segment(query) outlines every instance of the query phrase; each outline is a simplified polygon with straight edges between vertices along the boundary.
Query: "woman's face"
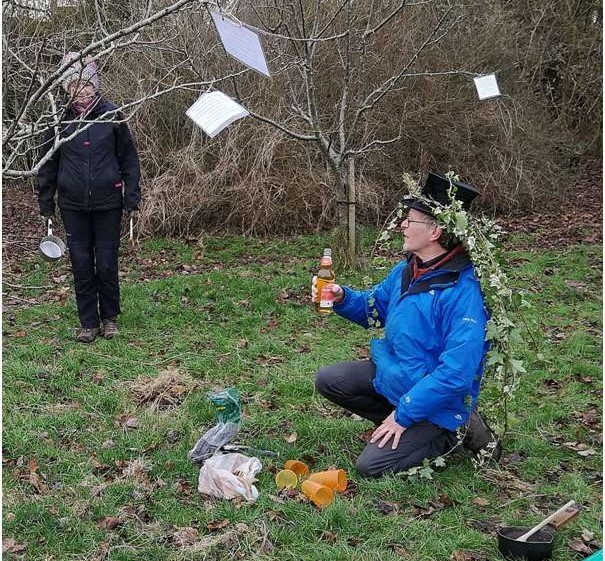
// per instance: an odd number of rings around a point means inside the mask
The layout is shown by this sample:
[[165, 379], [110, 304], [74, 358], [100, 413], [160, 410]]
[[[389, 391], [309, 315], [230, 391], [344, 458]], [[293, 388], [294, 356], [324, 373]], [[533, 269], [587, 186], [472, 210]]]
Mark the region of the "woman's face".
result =
[[93, 86], [89, 82], [73, 81], [69, 86], [70, 94], [74, 103], [88, 104], [95, 96], [95, 91]]

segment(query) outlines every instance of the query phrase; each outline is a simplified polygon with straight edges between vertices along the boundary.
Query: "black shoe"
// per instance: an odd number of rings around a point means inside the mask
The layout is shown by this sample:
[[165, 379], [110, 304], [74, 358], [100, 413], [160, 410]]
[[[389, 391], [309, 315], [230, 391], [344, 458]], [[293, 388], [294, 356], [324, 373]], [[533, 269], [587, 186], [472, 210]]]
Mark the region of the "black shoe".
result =
[[463, 447], [468, 449], [477, 454], [496, 461], [500, 459], [502, 452], [502, 446], [499, 438], [478, 412], [473, 411], [466, 427], [466, 431], [462, 443]]

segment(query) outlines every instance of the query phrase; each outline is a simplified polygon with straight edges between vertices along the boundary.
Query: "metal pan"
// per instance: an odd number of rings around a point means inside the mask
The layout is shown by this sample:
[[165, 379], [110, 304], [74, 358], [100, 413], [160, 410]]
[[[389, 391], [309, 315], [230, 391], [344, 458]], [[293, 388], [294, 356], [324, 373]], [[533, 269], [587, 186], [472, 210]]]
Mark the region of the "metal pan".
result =
[[498, 532], [498, 548], [501, 554], [508, 558], [530, 561], [539, 561], [552, 558], [555, 530], [561, 527], [579, 514], [581, 507], [571, 501], [537, 525], [530, 529], [523, 527], [503, 527]]
[[66, 248], [65, 244], [59, 237], [52, 234], [52, 220], [48, 218], [47, 235], [40, 241], [39, 248], [39, 253], [43, 259], [49, 262], [56, 262], [65, 254]]

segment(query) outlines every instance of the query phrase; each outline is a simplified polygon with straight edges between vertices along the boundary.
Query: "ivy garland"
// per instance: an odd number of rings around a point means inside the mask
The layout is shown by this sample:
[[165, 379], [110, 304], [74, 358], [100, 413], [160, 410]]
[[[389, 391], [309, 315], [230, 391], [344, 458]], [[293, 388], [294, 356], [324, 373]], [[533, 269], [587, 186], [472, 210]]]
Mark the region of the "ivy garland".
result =
[[[448, 172], [446, 176], [450, 182], [449, 197], [451, 202], [445, 206], [428, 199], [421, 194], [419, 187], [409, 174], [404, 174], [404, 181], [411, 195], [434, 209], [433, 215], [441, 227], [458, 238], [471, 258], [490, 315], [486, 331], [486, 338], [491, 344], [486, 356], [482, 384], [482, 411], [489, 410], [496, 426], [496, 432], [501, 435], [507, 431], [507, 405], [515, 390], [520, 375], [526, 372], [522, 361], [514, 357], [513, 347], [522, 341], [521, 332], [514, 319], [514, 312], [529, 305], [522, 295], [512, 290], [507, 276], [502, 269], [496, 255], [497, 241], [502, 233], [501, 229], [493, 220], [468, 213], [463, 209], [461, 201], [454, 198], [456, 186], [453, 182], [460, 180], [454, 172]], [[406, 212], [403, 203], [399, 203], [389, 216], [375, 243], [372, 256], [376, 253], [377, 248], [384, 249], [389, 247], [393, 231], [401, 222]], [[411, 468], [403, 475], [431, 478], [432, 466], [439, 467], [445, 465], [444, 457], [440, 456], [431, 461], [425, 460], [423, 466]], [[369, 295], [367, 312], [370, 329], [381, 328], [373, 293]], [[492, 450], [482, 450], [474, 463], [481, 467], [491, 456]], [[458, 444], [464, 436], [463, 431], [459, 431]]]

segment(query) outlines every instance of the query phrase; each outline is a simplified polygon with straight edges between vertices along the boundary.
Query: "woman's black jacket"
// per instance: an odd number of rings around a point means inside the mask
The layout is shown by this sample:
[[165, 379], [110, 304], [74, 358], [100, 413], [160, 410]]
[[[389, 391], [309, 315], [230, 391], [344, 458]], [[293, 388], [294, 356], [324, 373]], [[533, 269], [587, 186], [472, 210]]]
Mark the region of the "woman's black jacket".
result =
[[[48, 161], [40, 168], [38, 175], [38, 194], [40, 213], [45, 216], [51, 216], [55, 209], [54, 193], [58, 191], [58, 204], [61, 209], [86, 211], [105, 210], [123, 208], [128, 212], [137, 209], [140, 201], [140, 168], [137, 152], [127, 124], [100, 121], [79, 133], [71, 140], [61, 145]], [[61, 124], [60, 137], [64, 138], [72, 134], [87, 121], [95, 119], [107, 112], [118, 108], [112, 103], [100, 98], [82, 122], [70, 109], [66, 111], [65, 120], [74, 122]], [[46, 153], [54, 140], [54, 131], [50, 129], [42, 146], [42, 156]], [[120, 113], [112, 113], [107, 119], [121, 119]]]

